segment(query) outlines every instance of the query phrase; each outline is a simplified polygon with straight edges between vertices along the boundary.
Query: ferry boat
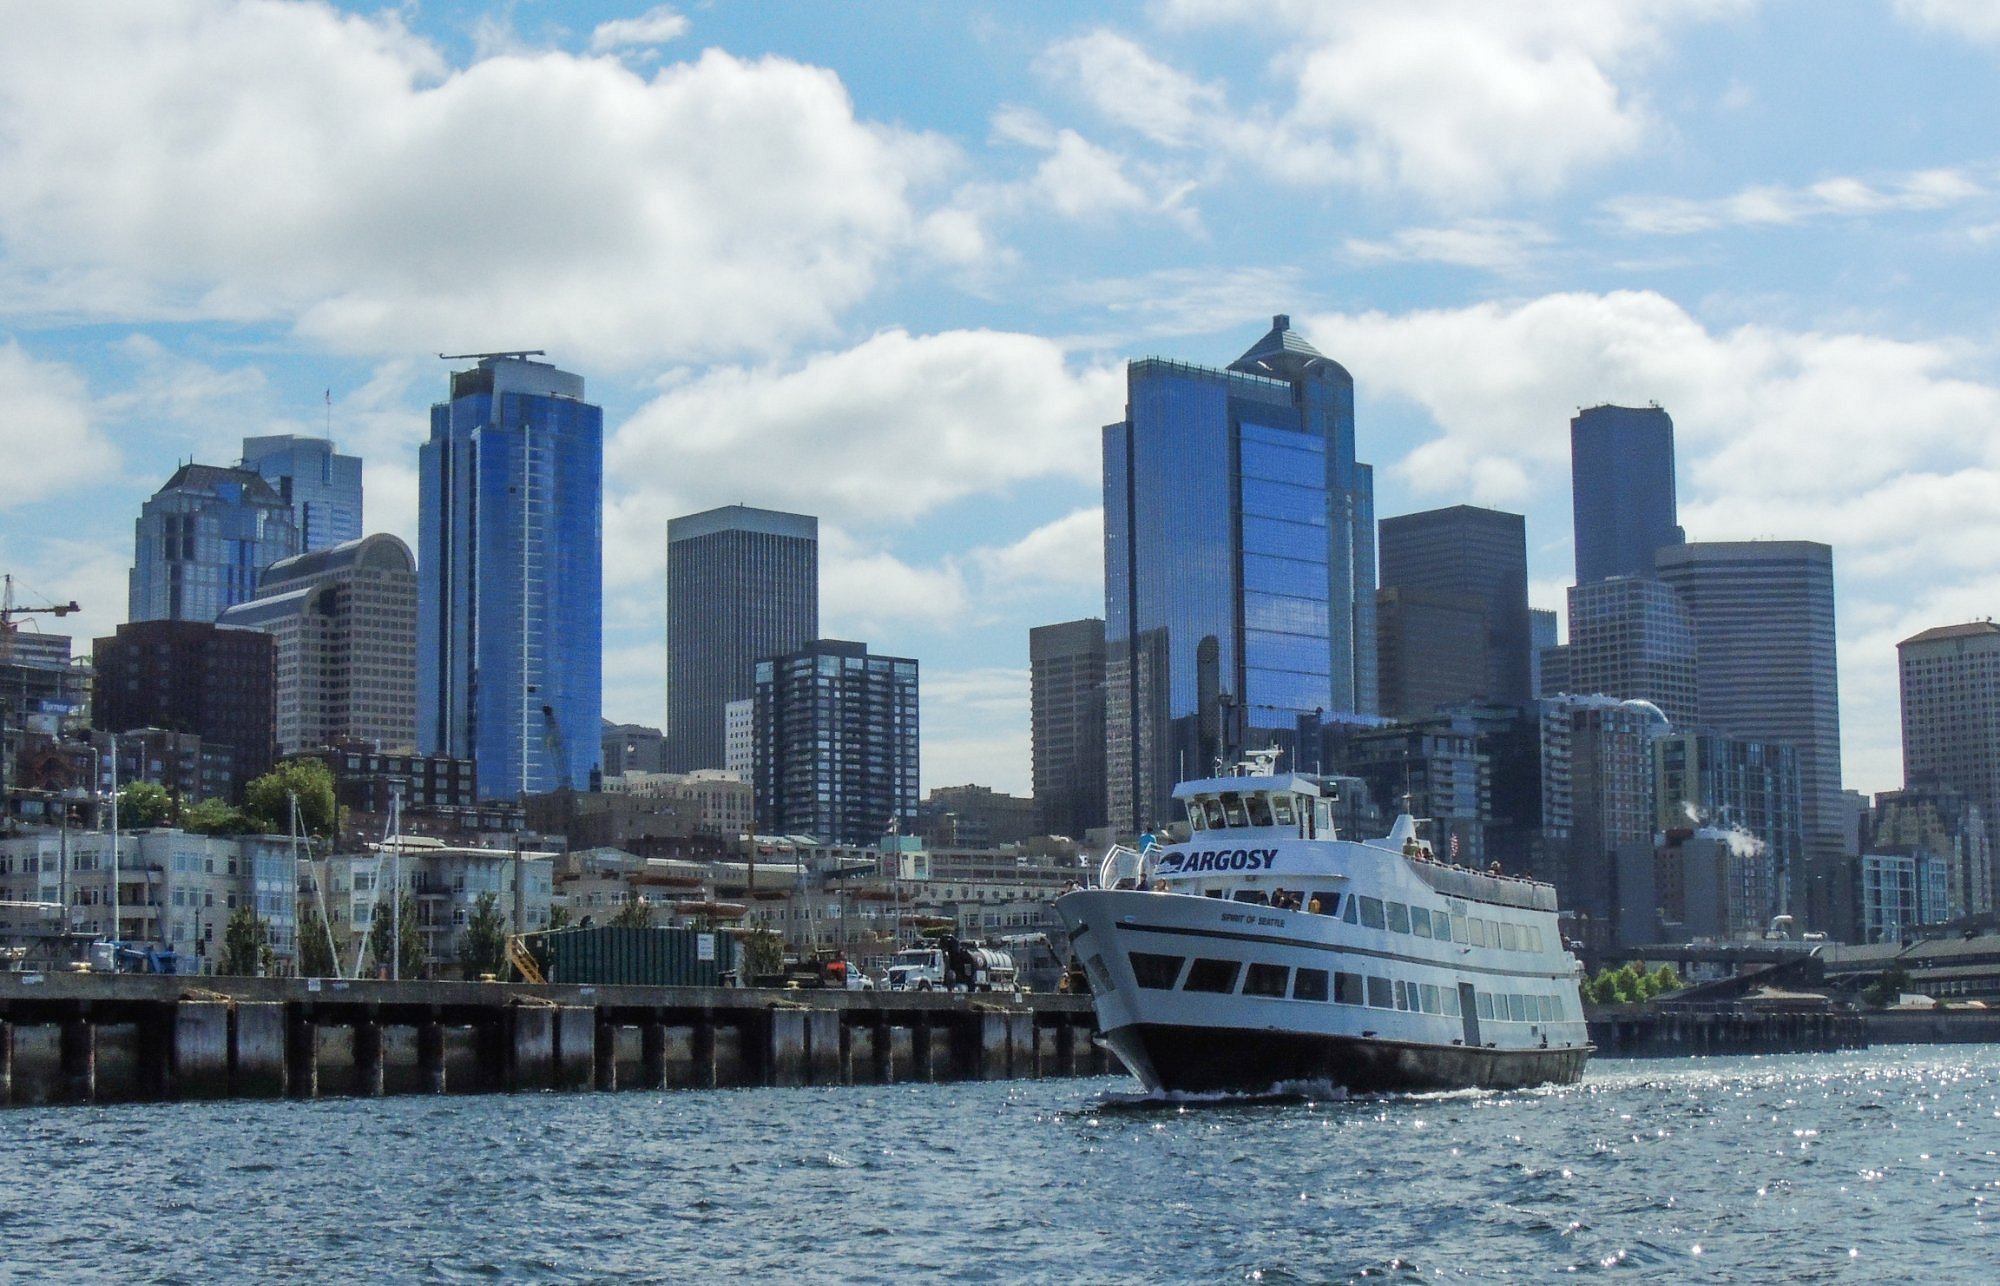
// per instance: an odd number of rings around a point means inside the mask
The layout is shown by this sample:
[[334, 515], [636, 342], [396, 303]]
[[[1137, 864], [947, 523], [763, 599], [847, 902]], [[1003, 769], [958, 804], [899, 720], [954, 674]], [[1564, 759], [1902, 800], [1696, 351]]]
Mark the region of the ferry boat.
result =
[[1263, 1093], [1294, 1083], [1331, 1083], [1354, 1093], [1518, 1087], [1578, 1080], [1591, 1053], [1579, 992], [1580, 966], [1559, 937], [1555, 889], [1546, 883], [1464, 868], [1434, 854], [1409, 815], [1400, 816], [1385, 838], [1357, 841], [1336, 835], [1329, 800], [1311, 777], [1276, 772], [1276, 752], [1266, 752], [1221, 777], [1184, 782], [1173, 792], [1191, 830], [1187, 841], [1107, 853], [1095, 887], [1066, 893], [1054, 903], [1091, 984], [1102, 1039], [1147, 1090]]

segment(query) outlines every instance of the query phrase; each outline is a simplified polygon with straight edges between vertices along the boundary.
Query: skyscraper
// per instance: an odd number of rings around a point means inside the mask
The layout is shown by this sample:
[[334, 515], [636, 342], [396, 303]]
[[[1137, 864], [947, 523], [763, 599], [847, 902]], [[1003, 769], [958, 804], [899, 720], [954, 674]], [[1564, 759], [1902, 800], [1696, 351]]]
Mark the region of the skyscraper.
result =
[[233, 779], [231, 794], [269, 769], [274, 757], [275, 642], [266, 634], [252, 630], [219, 627], [207, 622], [157, 620], [122, 624], [113, 636], [95, 640], [96, 683], [92, 712], [92, 727], [113, 734], [146, 727], [198, 736], [213, 749], [217, 743], [228, 747]]
[[1300, 721], [1376, 711], [1373, 470], [1355, 460], [1352, 377], [1292, 332], [1288, 317], [1279, 315], [1269, 333], [1225, 371], [1153, 358], [1128, 364], [1128, 418], [1103, 430], [1107, 646], [1107, 799], [1112, 825], [1135, 831], [1167, 818], [1175, 780], [1212, 773], [1216, 760], [1273, 743], [1295, 749]]
[[725, 706], [753, 696], [757, 661], [796, 652], [818, 637], [817, 518], [733, 505], [670, 520], [667, 539], [667, 768], [675, 772], [727, 767]]
[[130, 574], [128, 616], [131, 621], [178, 620], [212, 623], [227, 608], [253, 596], [259, 574], [270, 564], [298, 552], [298, 534], [291, 507], [262, 477], [250, 471], [189, 463], [182, 466], [144, 505], [135, 526], [135, 561]]
[[312, 552], [362, 538], [363, 532], [362, 462], [359, 457], [338, 454], [329, 440], [295, 435], [274, 435], [244, 438], [241, 467], [265, 478], [294, 511], [301, 552]]
[[[1923, 630], [1898, 644], [1905, 792], [1954, 793], [1972, 805], [1975, 821], [1962, 829], [1988, 830], [2000, 816], [2000, 625], [1982, 621]], [[1973, 891], [1962, 900], [1965, 911], [1991, 909], [1995, 873], [1987, 871], [1983, 879], [1961, 877], [1960, 882]]]
[[873, 845], [892, 829], [914, 834], [919, 782], [918, 665], [914, 659], [869, 655], [865, 644], [821, 639], [790, 655], [758, 661], [753, 672], [755, 697], [754, 794], [758, 828], [766, 832], [811, 835], [830, 844]]
[[1684, 537], [1677, 518], [1672, 420], [1660, 407], [1632, 408], [1605, 405], [1582, 410], [1571, 422], [1574, 539], [1577, 585], [1618, 575], [1653, 576], [1655, 568], [1654, 553], [1659, 547], [1682, 544]]
[[430, 440], [420, 448], [419, 528], [418, 743], [422, 753], [473, 759], [481, 799], [507, 798], [565, 787], [586, 788], [600, 763], [602, 618], [602, 412], [584, 399], [583, 378], [517, 354], [494, 354], [451, 376], [451, 400], [433, 406]]
[[1029, 630], [1033, 786], [1040, 830], [1081, 839], [1090, 829], [1106, 825], [1104, 754], [1105, 748], [1105, 636], [1103, 620], [1088, 618]]
[[1677, 592], [1695, 625], [1700, 718], [1703, 726], [1740, 737], [1790, 743], [1797, 752], [1807, 861], [1837, 862], [1847, 847], [1842, 813], [1834, 590], [1831, 548], [1805, 540], [1751, 542], [1703, 542], [1665, 547], [1657, 552], [1658, 577]]
[[1465, 505], [1386, 518], [1380, 524], [1380, 586], [1473, 597], [1480, 601], [1486, 621], [1480, 645], [1485, 669], [1475, 689], [1450, 695], [1449, 701], [1480, 697], [1500, 704], [1523, 705], [1531, 698], [1532, 661], [1524, 517], [1520, 515]]
[[1696, 724], [1699, 712], [1695, 623], [1675, 590], [1651, 579], [1620, 576], [1573, 586], [1568, 591], [1570, 640], [1563, 650], [1567, 691], [1649, 701], [1660, 709], [1677, 730]]
[[1440, 706], [1469, 701], [1485, 693], [1490, 676], [1486, 606], [1474, 595], [1435, 592], [1402, 586], [1386, 586], [1376, 591], [1378, 702], [1381, 714], [1404, 722], [1433, 715]]
[[348, 742], [366, 743], [381, 751], [413, 748], [416, 730], [417, 575], [414, 560], [403, 540], [383, 532], [378, 534], [280, 561], [265, 571], [257, 598], [225, 611], [219, 624], [262, 631], [276, 638], [276, 736], [279, 754], [289, 755]]

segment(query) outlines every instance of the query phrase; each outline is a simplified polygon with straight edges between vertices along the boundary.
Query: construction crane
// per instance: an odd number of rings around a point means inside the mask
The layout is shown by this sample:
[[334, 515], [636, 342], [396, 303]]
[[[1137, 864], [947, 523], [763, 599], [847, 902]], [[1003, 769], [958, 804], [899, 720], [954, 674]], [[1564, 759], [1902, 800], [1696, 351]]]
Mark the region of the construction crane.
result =
[[45, 613], [60, 617], [80, 610], [79, 604], [73, 600], [66, 604], [47, 606], [16, 606], [14, 591], [14, 579], [10, 573], [4, 576], [4, 595], [0, 597], [0, 663], [10, 662], [14, 654], [14, 642], [17, 629], [14, 619], [18, 614]]

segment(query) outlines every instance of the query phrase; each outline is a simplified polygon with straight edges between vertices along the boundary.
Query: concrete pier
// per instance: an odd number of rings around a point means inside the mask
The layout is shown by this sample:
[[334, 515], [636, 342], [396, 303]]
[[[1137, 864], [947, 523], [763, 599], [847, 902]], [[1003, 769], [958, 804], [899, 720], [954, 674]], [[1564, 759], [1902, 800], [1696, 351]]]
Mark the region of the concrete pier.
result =
[[235, 1097], [414, 1094], [835, 1085], [1099, 1074], [1109, 1069], [1091, 1037], [1095, 1021], [1087, 998], [1052, 995], [877, 993], [359, 981], [0, 974], [0, 1106]]

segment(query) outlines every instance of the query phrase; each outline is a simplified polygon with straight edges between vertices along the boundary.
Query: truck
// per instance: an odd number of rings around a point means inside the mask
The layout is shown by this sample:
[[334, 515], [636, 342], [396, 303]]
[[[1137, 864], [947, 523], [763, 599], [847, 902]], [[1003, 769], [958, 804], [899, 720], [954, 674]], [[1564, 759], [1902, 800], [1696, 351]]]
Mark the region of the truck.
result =
[[1009, 952], [991, 948], [964, 946], [954, 937], [946, 934], [929, 944], [897, 951], [889, 967], [887, 985], [889, 990], [952, 990], [985, 991], [1012, 990], [1018, 981], [1014, 961]]
[[752, 986], [770, 988], [872, 990], [875, 985], [865, 972], [842, 957], [784, 961], [781, 973], [756, 975], [751, 981]]

